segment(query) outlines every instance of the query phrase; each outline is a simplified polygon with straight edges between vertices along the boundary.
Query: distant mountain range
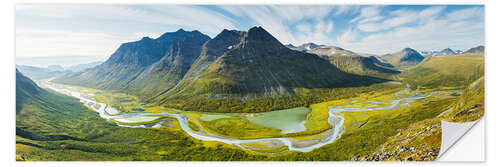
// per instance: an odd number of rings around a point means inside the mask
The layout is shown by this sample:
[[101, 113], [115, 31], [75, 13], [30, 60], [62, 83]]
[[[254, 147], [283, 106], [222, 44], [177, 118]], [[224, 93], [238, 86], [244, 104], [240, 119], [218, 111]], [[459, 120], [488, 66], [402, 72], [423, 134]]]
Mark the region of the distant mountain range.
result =
[[291, 44], [284, 45], [287, 47], [294, 50], [303, 51], [307, 51], [320, 47], [327, 46], [325, 45], [320, 45], [313, 43], [307, 43], [297, 46], [295, 46]]
[[339, 47], [329, 46], [325, 46], [319, 47], [313, 49], [306, 52], [316, 54], [325, 59], [329, 61], [334, 65], [344, 71], [357, 74], [364, 75], [376, 75], [374, 76], [386, 75], [399, 74], [400, 72], [396, 70], [392, 69], [392, 65], [381, 62], [376, 56], [362, 56], [356, 53]]
[[17, 69], [28, 77], [34, 80], [46, 79], [49, 78], [65, 74], [69, 74], [69, 73], [82, 71], [87, 69], [92, 68], [102, 63], [102, 62], [98, 61], [97, 62], [93, 62], [85, 64], [80, 64], [72, 66], [65, 68], [60, 65], [50, 65], [46, 68], [42, 67], [29, 66], [25, 65], [16, 65], [16, 69]]
[[[461, 50], [453, 50], [449, 48], [446, 48], [440, 51], [421, 51], [420, 53], [424, 56], [430, 56], [428, 55], [437, 56], [454, 55], [458, 54], [467, 53], [477, 53], [484, 52], [484, 46], [480, 46], [476, 47], [474, 47], [478, 50], [473, 50], [475, 49], [473, 48], [470, 49], [474, 49], [470, 51], [472, 52], [465, 52]], [[481, 48], [481, 47], [482, 47], [482, 51]]]
[[470, 49], [463, 53], [484, 53], [484, 46], [480, 45], [482, 46], [478, 46]]

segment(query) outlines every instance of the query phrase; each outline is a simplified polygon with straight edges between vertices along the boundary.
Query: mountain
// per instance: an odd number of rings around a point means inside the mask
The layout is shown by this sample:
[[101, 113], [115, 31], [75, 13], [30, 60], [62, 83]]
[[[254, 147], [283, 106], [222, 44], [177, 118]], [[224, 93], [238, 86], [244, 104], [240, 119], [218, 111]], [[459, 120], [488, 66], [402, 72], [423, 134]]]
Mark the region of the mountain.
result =
[[465, 52], [463, 53], [484, 53], [484, 47], [485, 46], [481, 45], [473, 48], [471, 48]]
[[456, 52], [449, 48], [445, 48], [447, 49], [444, 49], [438, 53], [436, 54], [439, 55], [451, 55], [458, 54]]
[[163, 57], [158, 61], [154, 63], [143, 71], [138, 77], [129, 83], [129, 89], [133, 92], [138, 92], [147, 96], [153, 96], [158, 94], [173, 87], [180, 81], [198, 58], [202, 50], [202, 45], [210, 38], [201, 34], [192, 34], [192, 36], [182, 39], [169, 47], [169, 48]]
[[96, 66], [102, 63], [102, 62], [97, 61], [99, 62], [95, 62], [84, 64], [80, 64], [72, 66], [65, 68], [59, 65], [51, 65], [45, 68], [41, 67], [30, 66], [24, 65], [16, 65], [17, 69], [28, 77], [34, 80], [49, 79], [47, 78], [55, 77], [74, 72], [79, 72]]
[[57, 78], [53, 81], [67, 84], [80, 85], [102, 89], [107, 89], [120, 90], [144, 96], [150, 96], [169, 88], [175, 84], [185, 73], [193, 61], [197, 59], [203, 43], [211, 38], [197, 31], [186, 31], [180, 29], [175, 32], [168, 32], [164, 34], [156, 39], [145, 37], [138, 41], [125, 43], [120, 46], [110, 57], [107, 61], [91, 69]]
[[302, 51], [306, 51], [320, 47], [326, 46], [324, 45], [320, 45], [313, 43], [306, 43], [298, 46], [294, 46], [291, 44], [286, 45], [286, 47], [287, 47], [294, 50]]
[[389, 68], [393, 68], [395, 67], [391, 64], [386, 62], [382, 59], [380, 57], [371, 55], [371, 56], [368, 57], [376, 64], [380, 66], [381, 66]]
[[49, 65], [47, 68], [48, 70], [53, 71], [64, 71], [64, 68], [60, 65]]
[[[160, 96], [156, 97], [154, 101], [158, 101], [169, 106], [180, 107], [186, 106], [177, 103], [188, 103], [190, 107], [198, 105], [204, 101], [223, 100], [218, 103], [224, 107], [224, 103], [236, 99], [246, 99], [246, 104], [251, 104], [247, 98], [257, 99], [262, 98], [284, 96], [300, 96], [300, 90], [322, 88], [335, 88], [367, 85], [386, 80], [368, 77], [364, 77], [343, 72], [326, 60], [316, 55], [289, 49], [261, 27], [254, 27], [246, 31], [224, 30], [214, 38], [205, 43], [200, 56], [182, 79], [177, 85]], [[200, 110], [208, 109], [219, 110], [221, 106], [212, 108], [212, 103], [201, 105]]]
[[[253, 107], [261, 107], [266, 100], [255, 100], [257, 99], [287, 96], [292, 97], [287, 103], [292, 107], [312, 102], [311, 100], [303, 101], [299, 98], [303, 93], [313, 96], [311, 90], [363, 86], [388, 80], [356, 75], [342, 71], [326, 60], [316, 55], [290, 49], [285, 46], [261, 27], [254, 27], [246, 31], [224, 30], [213, 39], [196, 31], [187, 32], [183, 30], [171, 33], [167, 33], [156, 39], [144, 38], [139, 41], [122, 44], [116, 52], [104, 63], [91, 69], [58, 77], [52, 81], [65, 84], [80, 85], [101, 89], [117, 90], [139, 96], [142, 100], [170, 107], [188, 110], [235, 112], [236, 108], [246, 105]], [[284, 106], [272, 106], [268, 108], [253, 109], [252, 112], [282, 108]], [[243, 105], [240, 100], [248, 100], [248, 97], [258, 102], [249, 102]], [[291, 99], [298, 102], [291, 104]], [[232, 111], [226, 111], [227, 106]]]
[[401, 72], [386, 68], [388, 65], [380, 61], [374, 56], [365, 57], [353, 52], [339, 47], [329, 46], [325, 46], [306, 51], [309, 53], [315, 54], [329, 61], [334, 65], [342, 70], [346, 72], [363, 75], [375, 75], [398, 74]]
[[421, 62], [425, 57], [415, 50], [410, 48], [406, 48], [402, 50], [401, 51], [390, 54], [388, 54], [381, 56], [381, 58], [393, 65], [397, 67], [401, 67], [414, 66]]
[[65, 68], [65, 70], [68, 70], [73, 72], [77, 72], [92, 68], [103, 63], [102, 61], [95, 61], [97, 62], [92, 62], [88, 63], [75, 65]]
[[41, 88], [37, 86], [35, 82], [32, 81], [32, 80], [25, 76], [16, 68], [16, 113], [20, 111], [22, 107], [22, 104], [26, 99], [31, 97], [41, 92], [42, 90]]
[[439, 53], [438, 51], [420, 51], [419, 53], [424, 56], [433, 55]]
[[426, 88], [437, 87], [455, 87], [455, 89], [462, 89], [475, 80], [484, 75], [484, 55], [480, 54], [459, 54], [461, 55], [449, 56], [431, 56], [427, 58], [414, 68], [410, 69], [398, 77], [403, 78], [412, 86], [417, 86], [421, 88], [428, 87]]
[[297, 47], [292, 44], [289, 44], [285, 45], [285, 46], [291, 49], [296, 49]]
[[28, 77], [34, 80], [38, 80], [45, 79], [62, 75], [70, 73], [71, 71], [64, 70], [64, 69], [61, 71], [54, 71], [54, 68], [51, 69], [47, 68], [38, 67], [22, 65], [16, 65], [16, 69], [17, 69]]

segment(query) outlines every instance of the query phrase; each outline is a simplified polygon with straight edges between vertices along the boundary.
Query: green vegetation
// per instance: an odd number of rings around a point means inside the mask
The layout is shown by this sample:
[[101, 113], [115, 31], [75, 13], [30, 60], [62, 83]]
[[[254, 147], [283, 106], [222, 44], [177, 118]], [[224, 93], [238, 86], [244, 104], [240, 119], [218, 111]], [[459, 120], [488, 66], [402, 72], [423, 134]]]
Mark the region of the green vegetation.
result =
[[[286, 151], [288, 147], [269, 141], [243, 144], [244, 150], [237, 146], [210, 141], [202, 141], [194, 139], [181, 130], [175, 119], [166, 117], [140, 124], [151, 124], [163, 121], [169, 125], [158, 128], [123, 128], [103, 119], [83, 105], [76, 99], [41, 89], [28, 79], [20, 76], [16, 77], [16, 156], [18, 160], [202, 160], [329, 160], [369, 159], [386, 153], [399, 150], [403, 147], [416, 148], [417, 151], [408, 151], [399, 153], [384, 160], [431, 160], [435, 158], [435, 149], [439, 150], [440, 132], [439, 121], [443, 120], [459, 122], [477, 120], [484, 114], [484, 57], [479, 54], [465, 54], [461, 55], [433, 57], [425, 59], [421, 64], [402, 73], [399, 79], [402, 83], [407, 82], [413, 87], [422, 92], [453, 89], [464, 90], [460, 96], [434, 96], [417, 100], [409, 105], [386, 110], [360, 111], [349, 111], [337, 113], [344, 117], [344, 133], [334, 142], [309, 152]], [[74, 87], [79, 91], [95, 94], [96, 99], [117, 108], [122, 112], [137, 112], [138, 107], [147, 112], [181, 112], [189, 117], [188, 126], [192, 129], [203, 133], [200, 127], [207, 132], [227, 137], [243, 139], [270, 137], [290, 137], [297, 140], [321, 139], [331, 127], [326, 120], [330, 106], [346, 105], [367, 100], [381, 102], [393, 99], [396, 92], [402, 89], [404, 85], [389, 82], [367, 86], [336, 88], [320, 88], [316, 89], [296, 88], [293, 95], [279, 96], [253, 96], [246, 94], [226, 94], [176, 97], [159, 106], [144, 103], [136, 96], [121, 93]], [[305, 121], [306, 130], [301, 132], [282, 134], [282, 128]], [[361, 103], [352, 107], [370, 107], [374, 104]], [[277, 110], [273, 112], [257, 113], [257, 112]], [[139, 123], [130, 123], [126, 125], [139, 125]]]
[[440, 56], [431, 57], [426, 59], [419, 65], [403, 74], [404, 78], [415, 87], [426, 92], [430, 89], [463, 89], [463, 94], [449, 103], [448, 107], [440, 109], [441, 113], [435, 117], [413, 123], [407, 129], [401, 129], [399, 133], [391, 137], [374, 152], [369, 154], [359, 154], [352, 159], [355, 160], [375, 160], [392, 161], [396, 160], [400, 161], [419, 160], [434, 160], [438, 156], [441, 137], [441, 121], [462, 122], [473, 121], [481, 118], [484, 114], [484, 58], [482, 53]]
[[223, 114], [202, 114], [201, 118], [200, 119], [200, 120], [205, 121], [209, 121], [216, 120], [222, 118], [229, 118], [230, 116]]
[[206, 122], [201, 122], [202, 127], [206, 130], [211, 133], [217, 134], [228, 137], [240, 139], [245, 139], [273, 137], [279, 136], [281, 134], [279, 129], [275, 129], [262, 126], [258, 125], [252, 123], [246, 119], [242, 118], [224, 118], [220, 119]]
[[460, 55], [434, 56], [427, 58], [416, 67], [405, 72], [400, 76], [402, 80], [406, 81], [413, 87], [419, 89], [463, 89], [476, 80], [484, 75], [484, 54], [462, 54]]
[[[295, 89], [297, 95], [292, 95], [272, 97], [263, 97], [253, 98], [256, 96], [247, 95], [223, 94], [212, 97], [207, 95], [197, 96], [177, 96], [166, 101], [162, 105], [168, 108], [174, 108], [186, 111], [215, 112], [228, 113], [253, 113], [287, 109], [308, 106], [312, 104], [328, 101], [342, 99], [359, 96], [360, 94], [378, 91], [390, 90], [403, 87], [403, 85], [401, 85], [390, 83], [380, 83], [368, 86], [340, 88], [326, 89], [307, 89], [299, 88]], [[248, 98], [243, 98], [245, 96]]]
[[446, 112], [442, 114], [449, 117], [444, 120], [452, 122], [465, 122], [474, 121], [480, 119], [484, 114], [484, 77], [481, 77], [470, 85], [464, 92], [460, 97], [454, 104], [452, 108], [451, 108]]
[[[426, 119], [435, 117], [449, 105], [454, 100], [451, 98], [429, 98], [424, 100], [418, 100], [410, 105], [410, 107], [399, 107], [394, 109], [381, 112], [343, 112], [342, 114], [345, 119], [345, 132], [340, 139], [331, 144], [312, 151], [309, 153], [298, 153], [301, 154], [307, 154], [307, 160], [315, 160], [319, 159], [330, 160], [348, 160], [357, 155], [362, 155], [373, 152], [377, 147], [385, 142], [388, 138], [397, 134], [400, 129], [406, 129], [411, 123], [420, 121]], [[368, 119], [368, 122], [360, 128], [359, 122], [365, 123]]]
[[99, 117], [97, 113], [89, 110], [76, 99], [43, 90], [41, 92], [24, 100], [19, 111], [16, 115], [16, 154], [19, 160], [33, 161], [38, 160], [98, 160], [103, 161], [130, 160], [230, 160], [261, 159], [261, 156], [250, 155], [239, 149], [228, 146], [216, 145], [206, 148], [201, 141], [192, 139], [176, 127], [148, 128], [128, 128], [120, 127]]

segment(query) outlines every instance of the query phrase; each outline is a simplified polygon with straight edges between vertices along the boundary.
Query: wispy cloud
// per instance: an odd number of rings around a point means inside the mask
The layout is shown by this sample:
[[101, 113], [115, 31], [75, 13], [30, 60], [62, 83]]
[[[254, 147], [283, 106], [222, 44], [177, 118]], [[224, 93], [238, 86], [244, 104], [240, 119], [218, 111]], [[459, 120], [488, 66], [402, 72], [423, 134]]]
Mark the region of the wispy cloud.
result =
[[[143, 36], [158, 37], [163, 33], [169, 31], [174, 31], [180, 28], [197, 30], [201, 30], [210, 35], [215, 35], [225, 28], [231, 29], [235, 29], [233, 22], [230, 18], [211, 10], [197, 6], [139, 6], [117, 5], [18, 5], [16, 8], [16, 13], [19, 19], [16, 29], [16, 55], [26, 57], [43, 56], [79, 55], [110, 56], [121, 43], [140, 39]], [[25, 22], [37, 22], [38, 20], [45, 20], [48, 24], [37, 26], [29, 25], [24, 25]], [[79, 19], [88, 20], [88, 24], [85, 24], [80, 27], [75, 25]], [[133, 26], [141, 26], [147, 28], [139, 29], [133, 29]], [[51, 27], [47, 27], [53, 22], [57, 23]], [[153, 26], [157, 28], [148, 28]], [[163, 29], [157, 27], [163, 27]]]
[[109, 56], [121, 43], [133, 40], [134, 37], [127, 37], [111, 35], [105, 32], [78, 31], [64, 30], [40, 29], [25, 29], [21, 28], [16, 30], [16, 55], [23, 57], [50, 56], [66, 56], [70, 55], [91, 56]]
[[[394, 17], [388, 18], [381, 22], [374, 23], [375, 27], [384, 27], [379, 29], [374, 28], [370, 29], [361, 25], [358, 28], [363, 31], [373, 32], [358, 40], [342, 40], [347, 37], [337, 39], [339, 45], [350, 48], [354, 48], [358, 51], [376, 53], [389, 53], [406, 47], [410, 47], [422, 50], [435, 50], [439, 48], [454, 47], [459, 49], [463, 49], [484, 43], [484, 31], [483, 10], [478, 10], [478, 8], [471, 8], [458, 10], [438, 18], [438, 14], [445, 9], [441, 7], [431, 7], [419, 12], [402, 10], [393, 12]], [[342, 36], [350, 36], [352, 30], [345, 32]], [[408, 25], [405, 24], [411, 22], [414, 24]], [[393, 29], [389, 31], [383, 31], [381, 30]]]
[[[362, 8], [361, 8], [359, 16], [356, 17], [351, 20], [350, 23], [359, 22], [357, 21], [366, 22], [367, 18], [369, 20], [373, 18], [374, 17], [382, 17], [379, 15], [381, 11], [381, 6], [367, 6]], [[366, 21], [363, 21], [364, 20]]]
[[392, 11], [385, 18], [381, 16], [376, 16], [364, 19], [359, 22], [358, 28], [363, 31], [370, 32], [374, 32], [391, 29], [395, 27], [401, 26], [407, 24], [418, 24], [418, 22], [429, 20], [437, 16], [440, 12], [444, 10], [444, 7], [431, 7], [421, 11], [417, 11], [405, 9], [401, 9]]
[[187, 30], [198, 30], [213, 37], [224, 29], [234, 29], [245, 30], [253, 26], [262, 26], [283, 43], [291, 43], [296, 45], [308, 42], [340, 46], [351, 50], [372, 53], [387, 53], [399, 50], [405, 47], [412, 47], [416, 49], [429, 50], [441, 49], [445, 47], [454, 47], [461, 49], [484, 43], [484, 8], [480, 6], [444, 6], [440, 5], [418, 6], [407, 5], [399, 6], [369, 5], [251, 5], [244, 6], [230, 5], [225, 6], [159, 5], [52, 5], [16, 5], [16, 56], [26, 56], [91, 55], [110, 56], [121, 43], [137, 40], [144, 36], [157, 37], [166, 32], [175, 31], [180, 28]]
[[[279, 40], [284, 43], [301, 44], [306, 42], [318, 42], [323, 43], [327, 42], [331, 32], [334, 28], [334, 21], [325, 19], [325, 17], [329, 16], [334, 13], [337, 14], [341, 14], [349, 11], [349, 8], [344, 8], [340, 9], [335, 6], [292, 6], [274, 5], [272, 6], [222, 6], [221, 8], [236, 16], [241, 17], [248, 18], [253, 25], [259, 25], [264, 27]], [[338, 10], [343, 10], [339, 12]]]

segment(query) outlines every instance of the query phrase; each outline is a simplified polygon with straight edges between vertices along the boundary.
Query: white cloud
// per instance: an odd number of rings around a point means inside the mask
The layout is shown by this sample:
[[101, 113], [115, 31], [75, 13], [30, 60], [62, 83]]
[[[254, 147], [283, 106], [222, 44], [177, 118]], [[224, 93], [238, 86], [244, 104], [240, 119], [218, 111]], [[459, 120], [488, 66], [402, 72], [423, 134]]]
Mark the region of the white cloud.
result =
[[103, 32], [58, 30], [48, 29], [28, 29], [18, 28], [16, 31], [16, 56], [23, 57], [59, 56], [75, 55], [86, 56], [99, 56], [106, 57], [112, 54], [118, 47], [121, 43], [138, 39], [134, 36], [128, 38], [124, 38], [121, 36], [116, 36]]
[[[379, 24], [382, 26], [391, 25], [395, 27], [389, 31], [370, 33], [359, 40], [348, 40], [351, 32], [347, 31], [337, 39], [338, 43], [341, 47], [349, 48], [356, 51], [380, 54], [389, 53], [399, 50], [406, 47], [410, 47], [419, 50], [440, 50], [449, 47], [453, 49], [467, 49], [477, 45], [484, 44], [484, 20], [479, 17], [475, 18], [471, 16], [481, 16], [484, 10], [476, 11], [478, 9], [464, 9], [455, 11], [442, 17], [436, 17], [438, 13], [442, 12], [443, 8], [429, 8], [420, 12], [414, 12], [419, 15], [410, 14], [413, 18], [406, 18], [406, 13], [399, 11], [393, 14], [401, 14], [400, 21], [394, 21], [390, 24], [387, 22]], [[420, 24], [413, 25], [397, 26], [402, 25], [408, 20], [418, 21]], [[458, 12], [462, 15], [467, 15], [457, 20]]]
[[359, 21], [361, 21], [365, 19], [369, 19], [373, 17], [378, 17], [381, 11], [381, 7], [379, 6], [367, 6], [360, 9], [360, 13], [358, 17], [355, 18], [350, 21], [352, 23]]
[[359, 10], [359, 6], [355, 5], [357, 6], [351, 5], [341, 5], [336, 7], [336, 12], [335, 10], [334, 16], [338, 16], [344, 14], [345, 14]]
[[337, 43], [343, 44], [348, 43], [350, 43], [358, 39], [359, 33], [357, 31], [350, 28], [348, 29], [338, 37], [337, 38]]
[[[16, 56], [26, 57], [41, 56], [79, 55], [98, 56], [102, 56], [106, 57], [112, 54], [117, 47], [122, 43], [138, 40], [143, 36], [149, 36], [153, 38], [160, 36], [164, 32], [177, 30], [178, 28], [191, 29], [198, 29], [209, 35], [217, 35], [223, 28], [234, 29], [233, 20], [219, 13], [197, 6], [177, 6], [173, 5], [161, 6], [139, 6], [117, 5], [16, 5], [16, 42]], [[138, 22], [145, 26], [156, 25], [152, 28], [140, 29], [133, 29], [125, 26], [115, 27], [107, 25], [108, 22], [120, 25], [135, 25], [129, 22]], [[79, 20], [77, 19], [91, 20], [92, 25], [83, 25], [86, 27], [81, 27], [68, 22], [68, 20]], [[48, 20], [51, 24], [28, 25], [22, 24], [38, 18]], [[108, 30], [102, 30], [106, 27]], [[108, 29], [116, 30], [117, 32]]]
[[391, 29], [395, 27], [401, 26], [407, 24], [417, 24], [423, 21], [429, 20], [437, 16], [440, 12], [444, 10], [444, 7], [440, 6], [438, 7], [430, 7], [425, 9], [421, 11], [417, 11], [406, 9], [400, 9], [389, 12], [388, 16], [384, 17], [380, 16], [376, 16], [367, 18], [360, 21], [358, 25], [359, 29], [366, 32], [374, 32]]
[[[75, 19], [82, 17], [86, 17], [94, 19], [103, 19], [117, 21], [132, 21], [148, 23], [162, 24], [166, 24], [171, 27], [175, 26], [180, 27], [190, 27], [194, 29], [202, 29], [210, 35], [215, 35], [225, 28], [228, 29], [235, 29], [234, 20], [217, 12], [204, 8], [196, 6], [178, 5], [168, 5], [158, 6], [152, 5], [140, 6], [141, 8], [137, 8], [137, 6], [121, 5], [70, 5], [16, 5], [16, 15], [25, 15], [39, 17], [66, 18]], [[142, 8], [146, 8], [151, 10], [142, 9]]]
[[[328, 33], [332, 32], [334, 25], [333, 21], [324, 21], [326, 17], [334, 12], [335, 6], [299, 6], [277, 5], [270, 6], [221, 6], [221, 8], [236, 16], [241, 17], [248, 18], [253, 25], [261, 25], [283, 43], [291, 43], [297, 45], [301, 44], [304, 42], [321, 42], [323, 43], [328, 42]], [[295, 25], [294, 27], [288, 25]]]
[[324, 5], [320, 6], [317, 5], [313, 6], [314, 5], [308, 6], [300, 6], [296, 5], [292, 6], [288, 5], [274, 5], [270, 6], [270, 11], [271, 11], [277, 16], [281, 18], [284, 18], [285, 20], [293, 23], [304, 19], [313, 19], [322, 18], [328, 15], [335, 7], [335, 6]]
[[483, 8], [475, 7], [474, 8], [470, 8], [459, 10], [446, 14], [446, 17], [451, 20], [460, 20], [474, 18], [480, 17], [480, 18], [484, 17], [484, 12]]
[[[461, 49], [484, 43], [484, 7], [466, 8], [445, 13], [446, 6], [433, 6], [420, 10], [416, 10], [411, 7], [406, 7], [391, 11], [383, 6], [330, 6], [326, 5], [320, 6], [263, 5], [257, 6], [217, 6], [231, 14], [200, 6], [158, 5], [132, 6], [128, 5], [54, 5], [16, 5], [16, 56], [90, 55], [109, 56], [121, 43], [140, 39], [143, 36], [158, 37], [163, 33], [181, 28], [192, 30], [196, 29], [211, 36], [215, 36], [223, 29], [234, 29], [249, 26], [262, 26], [283, 43], [301, 44], [307, 42], [313, 42], [321, 44], [336, 45], [356, 51], [375, 53], [388, 53], [407, 47], [425, 50], [455, 46]], [[81, 27], [77, 25], [70, 25], [71, 28], [60, 28], [59, 24], [72, 24], [65, 21], [82, 19], [95, 21], [96, 25]], [[32, 20], [22, 20], [25, 18], [35, 19], [42, 18], [51, 20], [46, 24], [28, 24]], [[119, 28], [108, 26], [106, 22], [119, 24]], [[132, 27], [138, 25], [142, 27]]]
[[302, 33], [310, 33], [312, 29], [310, 25], [308, 24], [298, 24], [296, 27], [297, 30]]

